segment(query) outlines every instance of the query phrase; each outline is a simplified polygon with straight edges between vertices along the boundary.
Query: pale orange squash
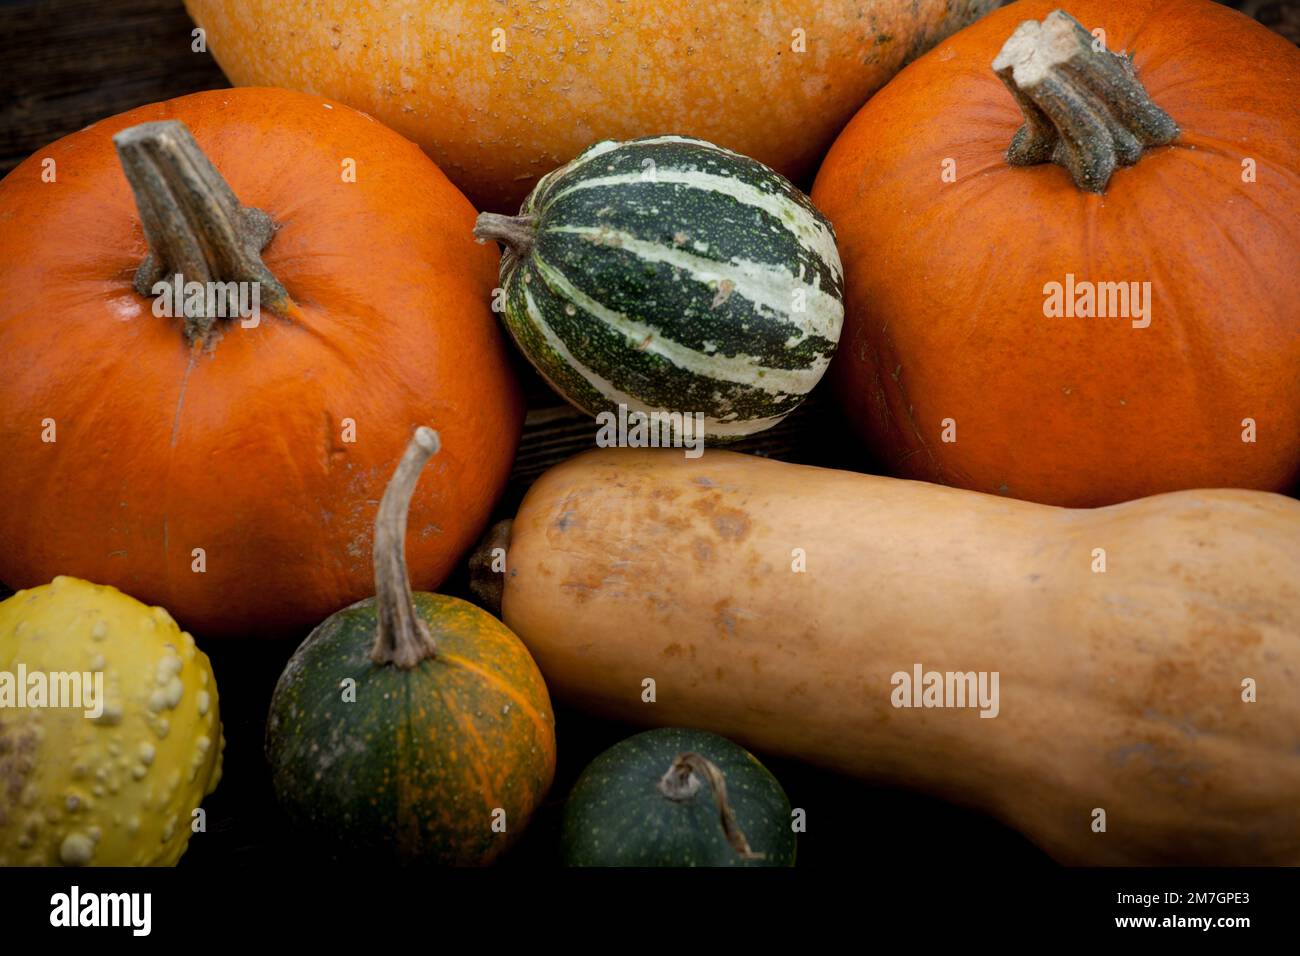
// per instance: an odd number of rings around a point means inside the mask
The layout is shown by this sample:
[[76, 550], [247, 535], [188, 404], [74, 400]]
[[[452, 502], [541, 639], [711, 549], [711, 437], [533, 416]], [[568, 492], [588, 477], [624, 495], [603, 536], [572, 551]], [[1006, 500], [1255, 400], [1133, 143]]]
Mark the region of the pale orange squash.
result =
[[[691, 726], [725, 735], [761, 753], [798, 758], [867, 779], [919, 789], [986, 811], [1020, 830], [1060, 861], [1085, 864], [1300, 864], [1300, 524], [1300, 502], [1268, 492], [1181, 491], [1096, 510], [1068, 510], [920, 483], [800, 466], [715, 450], [691, 461], [678, 450], [609, 449], [585, 454], [552, 469], [530, 489], [507, 536], [506, 574], [480, 577], [503, 587], [502, 619], [529, 647], [556, 698], [604, 716], [642, 724]], [[998, 672], [997, 716], [982, 718], [978, 707], [896, 708], [894, 674]], [[1097, 809], [1105, 811], [1105, 832], [1094, 831]], [[646, 703], [646, 679], [654, 680], [655, 703]]]
[[632, 0], [568, 3], [407, 0], [358, 6], [351, 0], [318, 0], [310, 5], [269, 0], [186, 0], [220, 66], [235, 84], [290, 87], [331, 96], [369, 113], [418, 143], [479, 207], [512, 213], [539, 178], [598, 140], [671, 133], [694, 136], [751, 156], [796, 180], [812, 171], [845, 120], [904, 63], [993, 6], [996, 0], [764, 0]]

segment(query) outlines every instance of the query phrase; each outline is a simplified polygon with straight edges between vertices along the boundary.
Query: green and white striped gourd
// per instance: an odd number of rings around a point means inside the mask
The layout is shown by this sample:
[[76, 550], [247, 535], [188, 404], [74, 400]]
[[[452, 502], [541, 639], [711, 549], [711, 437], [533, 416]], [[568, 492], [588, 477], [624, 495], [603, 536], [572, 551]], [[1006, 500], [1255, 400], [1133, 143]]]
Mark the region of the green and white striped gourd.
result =
[[823, 375], [838, 343], [843, 317], [843, 277], [832, 226], [800, 191], [766, 165], [700, 140], [673, 135], [623, 141], [601, 141], [541, 179], [515, 217], [482, 214], [475, 235], [503, 243], [501, 277], [504, 319], [517, 344], [549, 383], [573, 404], [593, 415], [626, 405], [630, 412], [704, 413], [705, 435], [714, 440], [732, 440], [771, 427], [795, 409]]

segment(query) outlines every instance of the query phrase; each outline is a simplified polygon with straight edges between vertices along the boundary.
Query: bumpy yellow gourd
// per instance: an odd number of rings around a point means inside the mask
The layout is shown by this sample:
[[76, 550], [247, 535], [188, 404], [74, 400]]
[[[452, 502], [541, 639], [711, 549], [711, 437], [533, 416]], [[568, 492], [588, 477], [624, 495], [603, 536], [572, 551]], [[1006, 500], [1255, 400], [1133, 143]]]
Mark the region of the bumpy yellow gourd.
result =
[[[220, 780], [223, 746], [215, 680], [207, 657], [163, 608], [151, 608], [112, 588], [61, 575], [48, 584], [18, 593], [0, 603], [0, 865], [174, 865], [187, 848], [195, 809]], [[43, 707], [32, 690], [50, 673], [91, 673], [102, 673], [102, 714], [87, 717], [87, 707], [52, 707], [54, 682]]]

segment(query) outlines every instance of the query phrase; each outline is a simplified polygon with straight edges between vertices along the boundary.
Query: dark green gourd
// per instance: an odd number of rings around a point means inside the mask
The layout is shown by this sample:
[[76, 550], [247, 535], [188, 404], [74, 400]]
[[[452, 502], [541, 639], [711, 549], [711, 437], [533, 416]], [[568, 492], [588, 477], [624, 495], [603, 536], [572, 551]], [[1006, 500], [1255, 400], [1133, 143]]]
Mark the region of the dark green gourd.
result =
[[564, 863], [573, 866], [792, 866], [796, 847], [790, 803], [779, 783], [757, 759], [743, 748], [719, 736], [694, 729], [662, 728], [634, 735], [605, 751], [582, 772], [566, 803], [562, 838]]

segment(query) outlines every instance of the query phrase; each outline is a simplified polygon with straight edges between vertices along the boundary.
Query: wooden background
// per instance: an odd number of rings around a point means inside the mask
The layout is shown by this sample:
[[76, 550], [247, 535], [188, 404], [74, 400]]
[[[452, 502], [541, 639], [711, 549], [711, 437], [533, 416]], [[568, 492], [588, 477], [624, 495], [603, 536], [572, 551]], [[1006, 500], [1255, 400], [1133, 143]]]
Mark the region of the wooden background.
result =
[[[229, 85], [211, 56], [190, 51], [192, 25], [179, 0], [0, 0], [0, 177], [41, 147], [96, 120], [151, 102]], [[788, 761], [767, 759], [795, 805], [808, 811], [809, 831], [800, 838], [799, 866], [855, 866], [921, 856], [1011, 867], [1049, 865], [1045, 856], [1020, 836], [983, 817], [913, 793], [867, 786]], [[223, 783], [206, 802], [209, 832], [194, 836], [182, 866], [239, 866], [318, 858], [318, 848], [298, 842], [276, 807], [262, 755], [263, 725], [272, 690], [284, 663], [305, 634], [255, 644], [206, 641], [195, 635], [214, 663], [227, 742]], [[547, 467], [594, 444], [595, 427], [589, 418], [560, 401], [538, 377], [520, 364], [529, 397], [529, 414], [514, 471], [496, 513], [512, 515], [529, 484]], [[563, 799], [582, 767], [601, 750], [638, 729], [597, 721], [557, 706], [558, 763], [555, 787], [523, 840], [500, 864], [506, 866], [546, 866], [555, 864], [557, 827]], [[818, 394], [778, 427], [734, 447], [785, 460], [867, 471], [875, 470], [828, 402]], [[1295, 0], [1240, 0], [1234, 4], [1300, 43], [1300, 3]], [[463, 568], [441, 590], [467, 596], [467, 579]]]

